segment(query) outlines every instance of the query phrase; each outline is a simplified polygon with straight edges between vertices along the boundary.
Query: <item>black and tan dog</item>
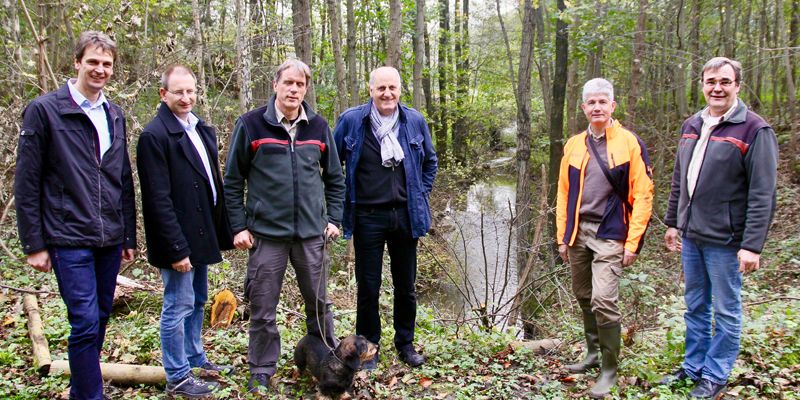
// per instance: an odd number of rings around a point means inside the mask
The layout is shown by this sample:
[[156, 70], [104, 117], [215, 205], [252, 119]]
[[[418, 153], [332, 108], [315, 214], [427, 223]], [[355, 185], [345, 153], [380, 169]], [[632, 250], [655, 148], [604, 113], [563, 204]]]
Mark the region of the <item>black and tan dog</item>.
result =
[[352, 388], [354, 375], [361, 367], [362, 362], [372, 359], [377, 351], [377, 347], [362, 336], [351, 335], [344, 338], [335, 349], [331, 350], [319, 337], [306, 335], [298, 344], [294, 352], [294, 358], [296, 366], [301, 373], [306, 369], [318, 380], [318, 388], [321, 395], [336, 399], [344, 393]]

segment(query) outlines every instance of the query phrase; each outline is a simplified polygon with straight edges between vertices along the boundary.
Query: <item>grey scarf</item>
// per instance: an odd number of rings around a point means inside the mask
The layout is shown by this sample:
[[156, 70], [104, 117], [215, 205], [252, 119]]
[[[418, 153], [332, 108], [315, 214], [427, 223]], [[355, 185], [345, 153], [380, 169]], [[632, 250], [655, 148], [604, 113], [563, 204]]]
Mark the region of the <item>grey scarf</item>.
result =
[[373, 134], [379, 143], [381, 148], [382, 165], [385, 167], [393, 167], [398, 165], [404, 158], [404, 153], [398, 141], [399, 126], [398, 122], [399, 114], [399, 108], [392, 114], [387, 117], [382, 116], [373, 103], [370, 112], [371, 129]]

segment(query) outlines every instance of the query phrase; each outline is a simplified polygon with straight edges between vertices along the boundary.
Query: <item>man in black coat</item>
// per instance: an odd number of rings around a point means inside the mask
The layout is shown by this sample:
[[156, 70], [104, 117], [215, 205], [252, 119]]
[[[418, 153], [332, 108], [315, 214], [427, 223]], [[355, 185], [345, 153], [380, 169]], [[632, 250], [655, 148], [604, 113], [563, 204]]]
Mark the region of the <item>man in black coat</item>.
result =
[[164, 286], [164, 297], [160, 327], [163, 363], [167, 376], [167, 393], [194, 398], [210, 394], [217, 386], [217, 382], [208, 382], [194, 376], [190, 368], [197, 367], [206, 370], [230, 373], [233, 367], [213, 364], [206, 358], [201, 339], [204, 305], [208, 299], [207, 266], [222, 261], [220, 251], [232, 248], [232, 237], [223, 195], [223, 187], [219, 169], [215, 130], [191, 112], [197, 98], [196, 78], [190, 69], [181, 65], [172, 65], [162, 75], [160, 93], [162, 101], [155, 117], [146, 127], [140, 137], [137, 149], [137, 163], [142, 191], [142, 199], [148, 258], [149, 262], [160, 269]]

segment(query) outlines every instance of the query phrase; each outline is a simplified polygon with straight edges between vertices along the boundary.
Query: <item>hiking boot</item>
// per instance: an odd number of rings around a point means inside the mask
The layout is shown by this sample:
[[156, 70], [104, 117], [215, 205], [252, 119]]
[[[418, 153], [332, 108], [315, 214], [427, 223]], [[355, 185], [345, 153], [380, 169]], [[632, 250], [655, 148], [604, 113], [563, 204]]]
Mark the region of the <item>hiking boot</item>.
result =
[[248, 392], [260, 395], [266, 395], [269, 391], [269, 383], [271, 376], [265, 373], [256, 373], [252, 374], [248, 382]]
[[587, 353], [585, 358], [578, 363], [566, 365], [565, 368], [571, 373], [583, 373], [590, 369], [600, 366], [600, 350], [597, 324], [595, 316], [592, 312], [585, 312], [584, 310], [583, 314], [584, 334], [586, 342]]
[[691, 378], [691, 377], [682, 366], [671, 373], [664, 376], [662, 378], [657, 385], [672, 385], [683, 381], [689, 379], [696, 383], [697, 381]]
[[609, 394], [611, 390], [616, 384], [617, 380], [618, 360], [621, 344], [621, 336], [620, 325], [610, 327], [598, 328], [599, 342], [601, 354], [601, 371], [595, 382], [588, 394], [590, 398], [602, 398]]
[[233, 373], [234, 367], [231, 365], [221, 365], [215, 364], [207, 360], [204, 364], [199, 367], [202, 370], [208, 372], [214, 372], [225, 375], [229, 375]]
[[689, 396], [692, 399], [716, 399], [721, 396], [726, 388], [726, 384], [718, 384], [711, 381], [707, 379], [703, 378], [690, 393]]
[[425, 363], [425, 358], [416, 351], [412, 346], [411, 346], [399, 351], [399, 359], [408, 365], [413, 368], [417, 367]]
[[193, 399], [201, 399], [210, 396], [219, 386], [219, 384], [215, 382], [208, 382], [196, 377], [190, 372], [183, 378], [173, 383], [168, 382], [166, 386], [166, 393], [171, 396], [176, 397], [181, 397]]

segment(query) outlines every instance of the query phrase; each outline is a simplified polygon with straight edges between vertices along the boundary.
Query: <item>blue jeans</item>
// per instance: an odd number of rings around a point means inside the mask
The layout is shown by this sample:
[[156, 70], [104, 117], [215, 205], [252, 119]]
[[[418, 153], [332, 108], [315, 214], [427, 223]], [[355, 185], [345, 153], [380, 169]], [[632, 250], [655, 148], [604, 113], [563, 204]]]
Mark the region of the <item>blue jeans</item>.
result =
[[[726, 382], [739, 351], [742, 311], [740, 294], [742, 283], [742, 275], [739, 271], [739, 263], [737, 257], [738, 248], [707, 243], [683, 237], [681, 255], [685, 279], [685, 299], [687, 310], [684, 316], [686, 327], [686, 347], [683, 368], [692, 379], [704, 378], [721, 385]], [[712, 336], [712, 305], [714, 310], [715, 331]]]
[[71, 330], [68, 340], [68, 355], [71, 374], [70, 381], [70, 399], [87, 400], [103, 399], [103, 382], [99, 362], [107, 324], [111, 310], [121, 258], [121, 245], [104, 247], [52, 247], [48, 248], [52, 266], [59, 286], [59, 291], [67, 309]]
[[355, 221], [353, 239], [355, 258], [355, 275], [357, 283], [357, 304], [356, 333], [376, 344], [380, 344], [381, 328], [379, 298], [380, 293], [384, 246], [388, 247], [390, 267], [394, 289], [393, 320], [395, 331], [394, 343], [397, 350], [402, 351], [413, 347], [417, 300], [415, 285], [417, 266], [417, 246], [418, 240], [412, 237], [409, 215], [406, 207], [388, 208], [365, 206], [357, 206], [355, 210]]
[[203, 347], [201, 334], [204, 315], [204, 306], [208, 298], [207, 289], [207, 265], [194, 265], [189, 272], [180, 272], [170, 268], [161, 269], [161, 274], [164, 285], [163, 303], [160, 326], [162, 353], [162, 361], [167, 377], [167, 381], [173, 383], [178, 381], [189, 373], [192, 367], [202, 366], [207, 360]]

